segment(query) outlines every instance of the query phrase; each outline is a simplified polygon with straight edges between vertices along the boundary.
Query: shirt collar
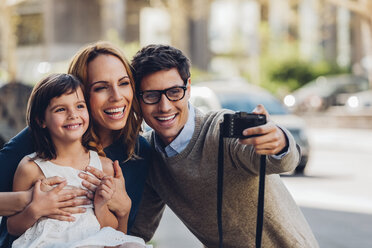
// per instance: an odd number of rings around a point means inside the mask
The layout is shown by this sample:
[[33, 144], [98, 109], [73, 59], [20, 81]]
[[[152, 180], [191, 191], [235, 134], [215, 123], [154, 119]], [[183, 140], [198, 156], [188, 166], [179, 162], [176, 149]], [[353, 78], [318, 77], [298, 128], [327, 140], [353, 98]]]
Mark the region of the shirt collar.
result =
[[186, 147], [190, 141], [192, 137], [195, 127], [195, 111], [194, 107], [190, 104], [188, 104], [188, 118], [186, 123], [180, 133], [170, 144], [165, 147], [163, 147], [162, 142], [159, 136], [158, 136], [155, 131], [155, 149], [159, 152], [164, 154], [168, 157], [171, 157], [176, 155], [182, 152]]

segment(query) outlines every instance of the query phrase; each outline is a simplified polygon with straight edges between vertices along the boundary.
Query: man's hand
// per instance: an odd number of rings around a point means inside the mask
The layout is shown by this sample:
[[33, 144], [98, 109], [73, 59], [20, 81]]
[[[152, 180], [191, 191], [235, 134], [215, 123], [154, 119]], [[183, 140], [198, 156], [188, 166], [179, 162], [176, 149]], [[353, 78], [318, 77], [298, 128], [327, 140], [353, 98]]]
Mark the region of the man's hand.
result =
[[270, 120], [269, 115], [263, 105], [258, 105], [253, 111], [253, 113], [258, 114], [262, 114], [266, 115], [267, 123], [263, 125], [255, 127], [245, 129], [243, 132], [243, 136], [254, 135], [258, 134], [262, 136], [260, 136], [244, 139], [239, 139], [240, 143], [248, 145], [253, 145], [257, 154], [266, 155], [273, 155], [277, 154], [284, 149], [287, 145], [287, 143], [284, 132], [273, 122]]

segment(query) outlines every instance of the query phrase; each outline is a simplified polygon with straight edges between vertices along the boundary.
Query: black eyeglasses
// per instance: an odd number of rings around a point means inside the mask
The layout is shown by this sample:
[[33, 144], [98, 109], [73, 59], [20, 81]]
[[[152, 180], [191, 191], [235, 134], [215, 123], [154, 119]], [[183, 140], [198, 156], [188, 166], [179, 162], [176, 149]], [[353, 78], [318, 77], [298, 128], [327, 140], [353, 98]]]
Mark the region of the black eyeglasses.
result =
[[155, 104], [159, 102], [163, 94], [166, 96], [169, 101], [177, 101], [181, 100], [185, 96], [185, 92], [187, 88], [186, 86], [177, 86], [169, 88], [162, 90], [153, 90], [143, 91], [139, 92], [139, 95], [142, 99], [145, 104]]

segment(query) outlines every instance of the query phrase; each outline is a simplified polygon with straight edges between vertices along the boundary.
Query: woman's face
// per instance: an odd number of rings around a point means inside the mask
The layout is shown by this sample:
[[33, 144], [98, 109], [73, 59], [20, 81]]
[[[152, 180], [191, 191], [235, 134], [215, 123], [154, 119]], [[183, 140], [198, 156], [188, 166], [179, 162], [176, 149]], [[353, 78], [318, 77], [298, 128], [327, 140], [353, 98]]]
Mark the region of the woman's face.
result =
[[125, 126], [131, 107], [133, 96], [133, 92], [128, 74], [121, 60], [112, 55], [100, 55], [88, 64], [89, 99], [92, 119], [97, 129], [98, 134], [100, 138], [105, 139], [104, 135], [110, 135], [113, 130], [120, 130]]

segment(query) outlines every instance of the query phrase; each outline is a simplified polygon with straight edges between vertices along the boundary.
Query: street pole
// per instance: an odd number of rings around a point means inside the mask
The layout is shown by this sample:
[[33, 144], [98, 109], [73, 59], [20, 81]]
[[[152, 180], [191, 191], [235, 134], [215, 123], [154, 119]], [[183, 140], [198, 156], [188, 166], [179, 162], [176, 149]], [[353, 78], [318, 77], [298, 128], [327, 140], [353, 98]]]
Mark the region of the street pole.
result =
[[1, 43], [1, 62], [4, 63], [7, 71], [8, 81], [11, 82], [15, 82], [16, 80], [17, 67], [16, 56], [16, 45], [17, 41], [15, 33], [15, 24], [13, 19], [14, 17], [14, 5], [8, 5], [6, 1], [0, 1], [0, 21]]

